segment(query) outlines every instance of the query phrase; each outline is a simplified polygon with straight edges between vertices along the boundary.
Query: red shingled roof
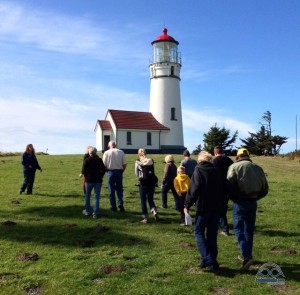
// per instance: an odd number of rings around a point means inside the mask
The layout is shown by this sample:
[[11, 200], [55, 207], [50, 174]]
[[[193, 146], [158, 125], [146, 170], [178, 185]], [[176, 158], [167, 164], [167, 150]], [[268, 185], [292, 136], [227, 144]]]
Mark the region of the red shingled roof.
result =
[[104, 130], [111, 130], [112, 128], [112, 127], [109, 121], [105, 120], [98, 120], [98, 123], [101, 129]]
[[[118, 129], [135, 129], [156, 130], [170, 130], [169, 128], [165, 126], [158, 122], [150, 112], [127, 111], [119, 110], [109, 110], [106, 112], [110, 113], [113, 120], [115, 124]], [[102, 129], [101, 125], [100, 126]]]

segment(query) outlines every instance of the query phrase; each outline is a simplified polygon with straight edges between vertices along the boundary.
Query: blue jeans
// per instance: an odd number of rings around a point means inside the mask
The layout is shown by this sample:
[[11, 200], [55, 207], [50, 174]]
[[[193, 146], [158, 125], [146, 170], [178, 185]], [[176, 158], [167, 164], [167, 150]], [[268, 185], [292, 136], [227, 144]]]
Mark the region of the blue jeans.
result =
[[92, 190], [94, 189], [94, 206], [93, 213], [96, 215], [98, 215], [99, 211], [100, 198], [100, 194], [102, 185], [102, 181], [101, 183], [85, 183], [86, 192], [85, 199], [85, 208], [86, 212], [90, 213], [91, 211], [90, 201], [91, 195]]
[[111, 208], [112, 212], [117, 210], [116, 202], [115, 193], [117, 193], [118, 201], [118, 205], [124, 206], [123, 205], [123, 170], [109, 170], [107, 173], [108, 180], [108, 184], [109, 196]]
[[229, 200], [227, 196], [226, 197], [226, 203], [225, 203], [222, 211], [220, 217], [219, 221], [219, 225], [222, 231], [228, 233], [229, 233], [229, 229], [227, 216], [228, 202]]
[[144, 218], [148, 218], [147, 201], [148, 201], [150, 209], [151, 212], [155, 210], [156, 212], [156, 207], [154, 202], [154, 198], [155, 186], [148, 186], [140, 185], [139, 190], [141, 203], [142, 217]]
[[178, 197], [175, 189], [174, 186], [173, 182], [169, 183], [170, 182], [166, 182], [162, 187], [162, 206], [163, 208], [167, 208], [167, 197], [169, 190], [171, 190], [174, 197], [175, 206], [175, 210], [179, 211], [178, 204]]
[[35, 176], [36, 169], [23, 169], [24, 181], [20, 189], [21, 192], [24, 192], [27, 188], [27, 194], [32, 194], [33, 184], [34, 184]]
[[200, 254], [202, 258], [201, 267], [211, 266], [218, 266], [218, 263], [216, 259], [218, 254], [217, 243], [217, 237], [219, 218], [219, 214], [213, 213], [205, 213], [196, 216], [195, 225], [195, 235], [198, 249]]
[[233, 203], [233, 219], [234, 225], [233, 223], [236, 239], [238, 243], [242, 254], [245, 260], [252, 258], [253, 242], [253, 238], [255, 226], [256, 214], [257, 206], [257, 202], [252, 200], [248, 201], [242, 200]]

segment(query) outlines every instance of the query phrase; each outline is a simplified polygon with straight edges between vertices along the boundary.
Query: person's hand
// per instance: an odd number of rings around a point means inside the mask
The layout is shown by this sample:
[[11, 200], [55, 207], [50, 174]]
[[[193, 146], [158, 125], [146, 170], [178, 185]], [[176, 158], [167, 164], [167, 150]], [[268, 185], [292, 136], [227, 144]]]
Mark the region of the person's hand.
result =
[[185, 214], [189, 214], [189, 209], [185, 208], [184, 207], [184, 212]]
[[80, 172], [79, 177], [83, 177], [83, 174], [81, 173]]

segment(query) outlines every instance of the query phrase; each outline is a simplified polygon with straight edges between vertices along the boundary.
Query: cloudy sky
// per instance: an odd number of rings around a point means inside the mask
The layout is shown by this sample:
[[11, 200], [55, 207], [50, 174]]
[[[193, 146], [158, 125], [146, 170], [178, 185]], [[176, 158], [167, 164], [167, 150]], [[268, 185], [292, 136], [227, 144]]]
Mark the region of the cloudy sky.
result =
[[0, 151], [23, 151], [27, 143], [33, 143], [37, 151], [47, 151], [51, 154], [74, 154], [83, 153], [87, 145], [96, 145], [94, 129], [97, 119], [104, 119], [107, 109], [149, 111], [149, 62], [152, 51], [151, 42], [162, 33], [164, 27], [168, 28], [168, 34], [178, 40], [182, 58], [181, 91], [185, 146], [192, 151], [197, 145], [202, 144], [203, 136], [213, 124], [239, 133], [239, 138], [249, 137], [248, 132], [255, 132], [259, 130], [262, 115], [267, 111], [271, 111], [273, 134], [289, 137], [288, 143], [283, 146], [282, 153], [294, 150], [296, 146], [296, 118], [300, 109], [300, 1], [294, 0], [204, 0], [172, 0], [101, 0], [78, 1], [70, 0], [20, 0], [0, 1]]

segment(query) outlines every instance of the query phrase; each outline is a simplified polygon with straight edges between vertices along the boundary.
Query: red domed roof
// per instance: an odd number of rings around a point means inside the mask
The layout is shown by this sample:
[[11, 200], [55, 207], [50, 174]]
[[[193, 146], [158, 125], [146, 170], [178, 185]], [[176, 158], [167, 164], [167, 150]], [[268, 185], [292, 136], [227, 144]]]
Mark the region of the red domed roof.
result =
[[178, 46], [179, 42], [174, 39], [174, 38], [167, 34], [167, 30], [165, 27], [163, 30], [163, 34], [159, 36], [151, 43], [152, 45], [157, 42], [160, 42], [167, 41], [176, 43]]

